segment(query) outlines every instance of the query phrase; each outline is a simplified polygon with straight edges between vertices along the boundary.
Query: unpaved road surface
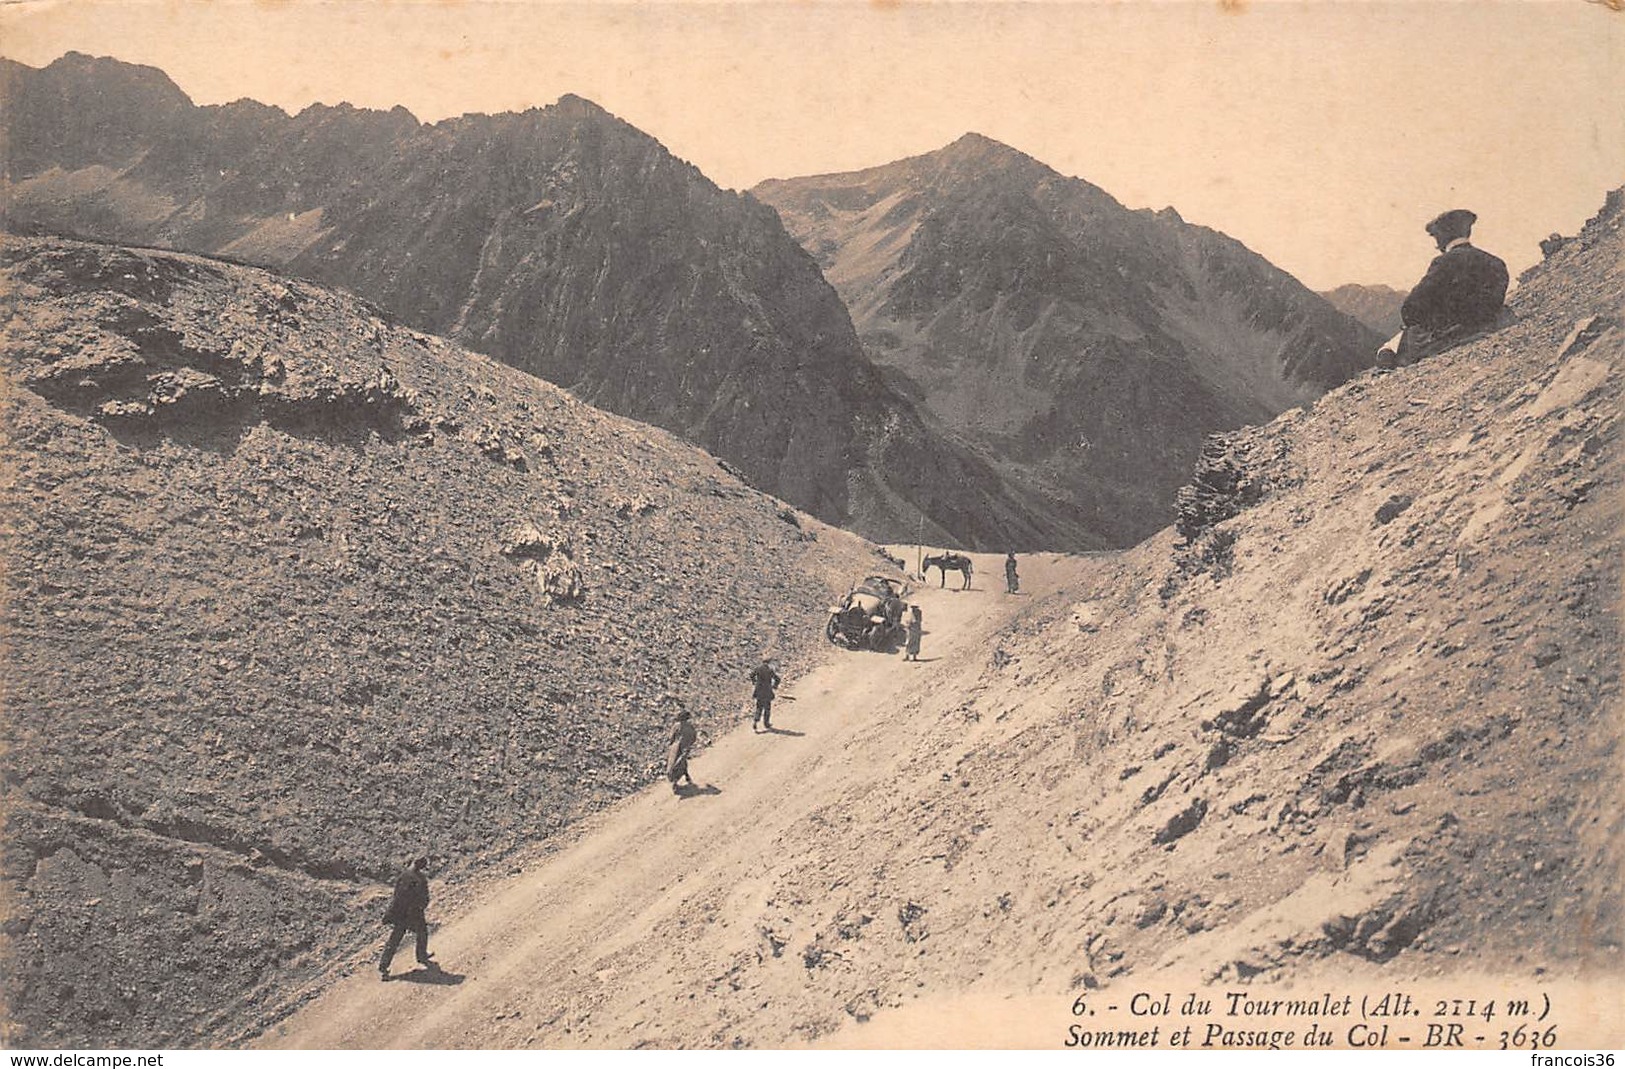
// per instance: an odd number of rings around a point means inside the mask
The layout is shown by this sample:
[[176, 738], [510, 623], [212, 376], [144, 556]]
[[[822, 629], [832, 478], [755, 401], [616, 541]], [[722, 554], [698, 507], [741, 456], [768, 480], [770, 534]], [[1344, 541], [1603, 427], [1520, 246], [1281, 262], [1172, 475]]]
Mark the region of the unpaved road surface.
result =
[[[676, 798], [663, 782], [588, 820], [567, 845], [457, 916], [442, 917], [431, 942], [440, 972], [413, 969], [409, 938], [395, 961], [396, 981], [381, 983], [371, 962], [357, 961], [351, 973], [262, 1039], [270, 1046], [305, 1048], [729, 1045], [727, 1030], [710, 1034], [703, 1000], [684, 1021], [666, 1019], [654, 1008], [690, 998], [764, 940], [756, 925], [773, 863], [804, 848], [786, 833], [817, 810], [887, 780], [918, 731], [904, 711], [942, 669], [967, 659], [985, 660], [988, 638], [1032, 600], [1005, 594], [1001, 557], [979, 557], [973, 590], [938, 589], [936, 573], [909, 596], [924, 610], [925, 634], [920, 663], [904, 663], [900, 655], [836, 650], [814, 671], [787, 682], [775, 707], [775, 734], [755, 733], [746, 722], [714, 741], [691, 762], [701, 794]], [[1087, 559], [1022, 558], [1022, 583], [1040, 587], [1091, 566]], [[781, 1042], [793, 1041], [792, 1006], [763, 1005], [755, 1023], [785, 1015]], [[800, 940], [787, 937], [785, 954], [799, 953]]]

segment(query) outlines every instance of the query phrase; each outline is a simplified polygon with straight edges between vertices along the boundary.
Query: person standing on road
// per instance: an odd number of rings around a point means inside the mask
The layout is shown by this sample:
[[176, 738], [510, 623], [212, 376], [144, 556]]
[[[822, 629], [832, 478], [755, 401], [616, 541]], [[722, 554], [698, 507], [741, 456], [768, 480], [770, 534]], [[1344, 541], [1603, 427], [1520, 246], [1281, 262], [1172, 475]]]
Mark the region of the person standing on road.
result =
[[920, 651], [923, 621], [921, 608], [917, 605], [910, 605], [910, 615], [904, 657], [905, 661], [918, 661], [918, 656]]
[[753, 695], [755, 702], [755, 712], [753, 718], [753, 732], [759, 723], [764, 730], [772, 730], [770, 719], [772, 703], [781, 680], [775, 663], [771, 658], [762, 662], [751, 671], [749, 679], [753, 684]]
[[379, 968], [381, 980], [388, 981], [390, 977], [390, 965], [406, 931], [410, 930], [416, 933], [416, 958], [419, 964], [431, 968], [435, 967], [428, 946], [428, 925], [426, 919], [426, 910], [430, 897], [426, 872], [428, 857], [417, 857], [397, 878], [391, 903], [383, 918], [385, 923], [392, 925], [392, 930], [384, 948]]
[[1014, 594], [1018, 592], [1019, 586], [1019, 580], [1017, 572], [1017, 561], [1013, 549], [1007, 553], [1004, 567], [1007, 584], [1007, 593]]
[[697, 731], [692, 723], [688, 709], [680, 709], [671, 733], [667, 758], [667, 776], [674, 794], [681, 793], [680, 781], [686, 781], [687, 786], [691, 788], [695, 786], [688, 768], [688, 762], [697, 740]]

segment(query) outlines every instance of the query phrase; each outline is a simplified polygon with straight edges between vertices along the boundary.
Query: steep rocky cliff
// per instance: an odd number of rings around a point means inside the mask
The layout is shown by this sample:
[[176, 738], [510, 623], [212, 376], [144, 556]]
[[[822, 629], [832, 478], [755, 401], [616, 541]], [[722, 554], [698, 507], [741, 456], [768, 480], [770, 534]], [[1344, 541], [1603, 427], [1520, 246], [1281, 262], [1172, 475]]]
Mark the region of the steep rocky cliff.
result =
[[1364, 365], [1376, 339], [1288, 276], [1222, 233], [1186, 224], [1173, 212], [1129, 212], [1098, 187], [1067, 177], [1002, 144], [972, 133], [937, 152], [861, 172], [766, 182], [751, 192], [776, 208], [846, 301], [867, 351], [900, 390], [976, 444], [1010, 481], [1035, 487], [1103, 519], [1117, 544], [1126, 544], [1169, 522], [1173, 489], [1186, 477], [1204, 433], [1260, 420], [1315, 397]]
[[1088, 514], [1003, 482], [996, 472], [886, 386], [862, 352], [840, 299], [769, 208], [716, 186], [645, 134], [577, 96], [519, 114], [471, 115], [426, 126], [406, 112], [315, 105], [294, 116], [248, 101], [197, 108], [157, 70], [71, 54], [39, 71], [9, 63], [0, 74], [7, 105], [6, 214], [8, 225], [224, 255], [349, 288], [395, 316], [561, 385], [592, 404], [670, 429], [734, 464], [751, 483], [826, 519], [870, 534], [983, 544], [1094, 544]]

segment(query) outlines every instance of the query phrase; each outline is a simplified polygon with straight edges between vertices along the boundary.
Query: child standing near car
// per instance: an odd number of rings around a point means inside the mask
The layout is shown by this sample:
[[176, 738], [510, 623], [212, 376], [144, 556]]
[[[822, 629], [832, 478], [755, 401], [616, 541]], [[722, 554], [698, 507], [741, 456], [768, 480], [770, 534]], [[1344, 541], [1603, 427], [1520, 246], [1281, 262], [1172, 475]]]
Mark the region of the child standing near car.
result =
[[906, 661], [917, 661], [920, 650], [922, 630], [922, 611], [918, 605], [911, 605], [904, 659]]

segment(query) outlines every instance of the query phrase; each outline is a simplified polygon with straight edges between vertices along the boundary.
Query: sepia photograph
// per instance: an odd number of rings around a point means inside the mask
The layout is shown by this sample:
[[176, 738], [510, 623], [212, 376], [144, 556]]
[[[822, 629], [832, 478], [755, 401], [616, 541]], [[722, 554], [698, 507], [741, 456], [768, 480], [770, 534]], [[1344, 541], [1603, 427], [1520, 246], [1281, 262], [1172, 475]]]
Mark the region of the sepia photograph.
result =
[[[3, 0], [0, 23], [0, 1040], [15, 1064], [165, 1066], [162, 1052], [653, 1050], [1512, 1051], [1533, 1068], [1610, 1065], [1625, 1041], [1625, 836], [1621, 619], [1625, 590], [1625, 8], [1615, 0]], [[44, 1061], [73, 1052], [150, 1052], [124, 1063]]]

